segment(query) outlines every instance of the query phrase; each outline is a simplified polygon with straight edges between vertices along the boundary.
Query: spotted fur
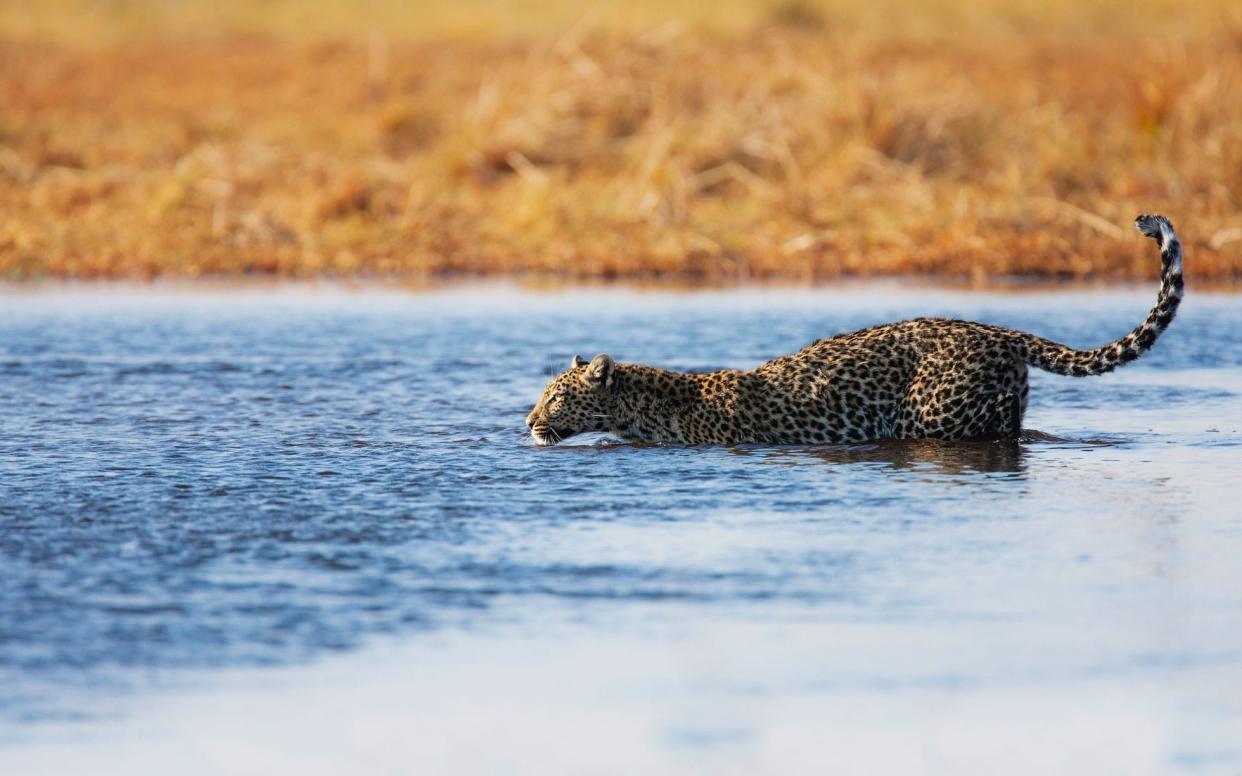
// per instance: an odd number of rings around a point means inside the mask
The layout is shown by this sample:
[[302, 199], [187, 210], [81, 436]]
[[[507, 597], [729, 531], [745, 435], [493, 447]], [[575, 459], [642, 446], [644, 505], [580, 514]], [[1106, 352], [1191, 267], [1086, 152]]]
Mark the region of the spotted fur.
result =
[[1017, 330], [966, 321], [925, 318], [878, 326], [819, 340], [794, 354], [777, 358], [751, 370], [688, 374], [633, 364], [618, 364], [602, 353], [588, 363], [576, 355], [568, 370], [553, 378], [526, 421], [538, 445], [553, 444], [581, 432], [609, 432], [629, 440], [678, 444], [816, 444], [891, 438], [957, 439], [1018, 436], [1028, 400], [1028, 365], [1065, 376], [1099, 375], [1134, 360], [1151, 347], [1172, 321], [1183, 294], [1181, 246], [1170, 222], [1161, 215], [1142, 215], [1135, 220], [1136, 228], [1159, 244], [1162, 263], [1161, 285], [1157, 301], [1145, 321], [1124, 337], [1096, 349], [1078, 350]]

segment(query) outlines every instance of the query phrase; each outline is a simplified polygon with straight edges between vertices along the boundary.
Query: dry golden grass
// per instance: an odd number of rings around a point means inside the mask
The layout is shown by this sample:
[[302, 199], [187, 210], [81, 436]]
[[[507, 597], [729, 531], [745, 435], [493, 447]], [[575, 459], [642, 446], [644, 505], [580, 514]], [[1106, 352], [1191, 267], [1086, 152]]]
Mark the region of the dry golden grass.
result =
[[1154, 257], [1127, 225], [1137, 212], [1165, 211], [1183, 234], [1192, 279], [1242, 279], [1242, 18], [1223, 3], [1014, 3], [941, 0], [904, 10], [893, 0], [834, 4], [683, 0], [602, 5], [585, 17], [566, 1], [537, 17], [526, 6], [480, 0], [487, 14], [465, 14], [462, 4], [366, 2], [360, 15], [341, 0], [308, 4], [52, 0], [38, 12], [0, 0], [0, 276], [141, 277], [255, 273], [297, 276], [332, 274], [410, 277], [510, 273], [582, 279], [655, 278], [716, 282], [743, 279], [823, 279], [848, 274], [932, 274], [983, 280], [1000, 276], [1136, 278], [1154, 275]]

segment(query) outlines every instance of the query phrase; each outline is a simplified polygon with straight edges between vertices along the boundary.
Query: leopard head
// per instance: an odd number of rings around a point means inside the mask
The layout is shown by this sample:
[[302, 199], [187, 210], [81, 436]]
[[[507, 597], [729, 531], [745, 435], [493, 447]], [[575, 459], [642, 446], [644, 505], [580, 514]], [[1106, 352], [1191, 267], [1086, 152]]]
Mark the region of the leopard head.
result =
[[526, 424], [538, 446], [552, 445], [579, 433], [609, 430], [608, 396], [615, 378], [615, 365], [611, 357], [601, 353], [589, 362], [575, 354], [570, 368], [553, 378], [545, 388], [541, 397], [526, 419]]

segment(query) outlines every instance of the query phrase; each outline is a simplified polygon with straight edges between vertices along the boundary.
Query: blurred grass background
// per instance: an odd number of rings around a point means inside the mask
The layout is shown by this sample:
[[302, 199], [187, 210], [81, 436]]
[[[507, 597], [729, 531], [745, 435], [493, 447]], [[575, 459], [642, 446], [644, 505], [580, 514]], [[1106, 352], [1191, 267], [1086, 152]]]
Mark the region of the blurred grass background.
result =
[[503, 273], [569, 279], [650, 279], [716, 283], [764, 279], [815, 281], [844, 275], [913, 274], [986, 281], [1005, 276], [1128, 279], [1155, 276], [1157, 262], [1127, 225], [1137, 212], [1165, 211], [1184, 235], [1191, 278], [1233, 282], [1242, 276], [1242, 10], [1222, 1], [780, 0], [577, 2], [269, 0], [0, 0], [0, 277], [130, 277], [226, 275], [433, 277]]

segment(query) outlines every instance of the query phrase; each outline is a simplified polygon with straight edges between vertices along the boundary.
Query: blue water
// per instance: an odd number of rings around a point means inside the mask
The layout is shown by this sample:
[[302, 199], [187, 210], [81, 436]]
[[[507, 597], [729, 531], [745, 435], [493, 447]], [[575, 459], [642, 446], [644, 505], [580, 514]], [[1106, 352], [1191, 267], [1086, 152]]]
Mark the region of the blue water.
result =
[[[636, 640], [633, 655], [659, 654], [664, 638], [690, 620], [705, 628], [764, 627], [754, 661], [702, 676], [685, 703], [726, 705], [736, 693], [864, 692], [881, 701], [902, 687], [998, 691], [1052, 683], [1071, 697], [1098, 680], [1117, 690], [1155, 686], [1167, 743], [1151, 756], [1162, 769], [1242, 771], [1242, 707], [1227, 694], [1242, 678], [1242, 299], [1190, 292], [1179, 319], [1148, 356], [1111, 376], [1078, 380], [1035, 373], [1026, 427], [1039, 432], [1020, 444], [878, 443], [808, 449], [642, 448], [591, 435], [551, 449], [534, 448], [522, 422], [548, 376], [580, 352], [680, 369], [745, 368], [840, 331], [917, 315], [949, 315], [1020, 327], [1072, 345], [1097, 345], [1125, 333], [1145, 315], [1155, 292], [967, 294], [876, 287], [674, 294], [591, 290], [539, 293], [486, 288], [427, 293], [303, 288], [241, 291], [144, 291], [84, 288], [0, 292], [0, 746], [19, 747], [52, 724], [88, 729], [102, 719], [125, 720], [153, 693], [183, 675], [210, 687], [213, 672], [260, 666], [308, 665], [388, 641], [415, 646], [454, 634], [489, 649], [554, 633], [590, 650], [615, 640]], [[732, 720], [720, 730], [672, 729], [650, 745], [709, 752], [750, 740], [760, 723]], [[818, 659], [786, 650], [814, 643]]]

